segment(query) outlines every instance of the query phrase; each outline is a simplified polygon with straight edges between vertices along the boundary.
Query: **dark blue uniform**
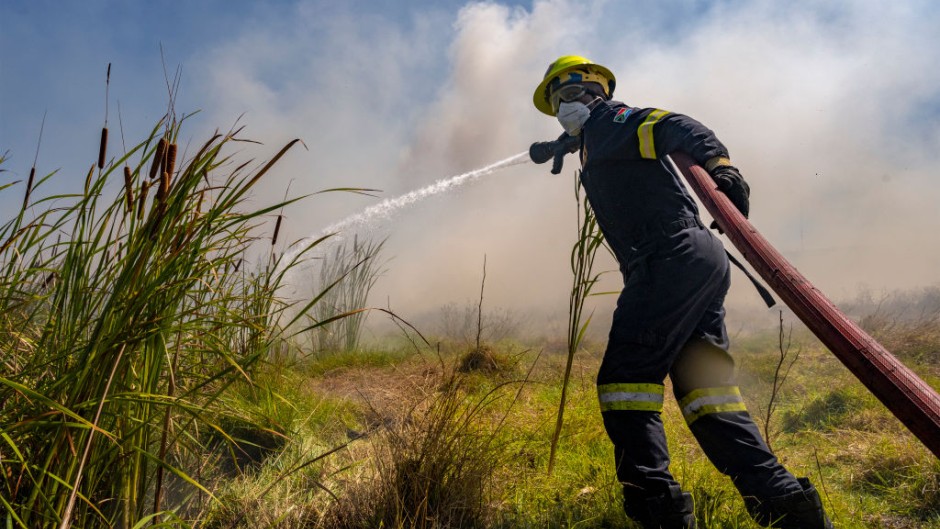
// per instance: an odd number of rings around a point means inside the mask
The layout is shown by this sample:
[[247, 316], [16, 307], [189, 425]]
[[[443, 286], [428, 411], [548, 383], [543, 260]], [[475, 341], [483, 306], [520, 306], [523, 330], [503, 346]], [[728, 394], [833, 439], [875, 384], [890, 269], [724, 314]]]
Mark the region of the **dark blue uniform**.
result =
[[762, 500], [803, 491], [796, 479], [782, 467], [765, 444], [744, 405], [733, 377], [733, 361], [727, 352], [729, 343], [724, 323], [723, 301], [730, 284], [729, 263], [723, 245], [699, 220], [697, 207], [680, 179], [663, 165], [659, 157], [681, 149], [702, 165], [716, 157], [727, 157], [727, 150], [709, 129], [689, 117], [656, 109], [636, 109], [615, 101], [602, 101], [594, 107], [582, 131], [581, 180], [605, 238], [618, 259], [625, 283], [615, 310], [607, 348], [598, 376], [598, 394], [605, 427], [614, 445], [618, 479], [623, 483], [627, 514], [638, 513], [649, 499], [680, 490], [668, 470], [669, 458], [661, 417], [665, 376], [669, 376], [687, 424], [709, 458], [720, 471], [730, 476], [744, 497]]

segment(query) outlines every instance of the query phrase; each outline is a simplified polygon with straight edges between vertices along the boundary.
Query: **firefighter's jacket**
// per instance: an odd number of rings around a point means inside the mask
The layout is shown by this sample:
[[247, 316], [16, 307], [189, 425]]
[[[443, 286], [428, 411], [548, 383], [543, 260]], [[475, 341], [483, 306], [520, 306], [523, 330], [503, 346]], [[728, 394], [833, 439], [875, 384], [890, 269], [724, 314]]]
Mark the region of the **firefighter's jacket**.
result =
[[603, 233], [626, 273], [632, 252], [646, 240], [681, 229], [698, 220], [698, 208], [678, 176], [672, 173], [661, 160], [662, 156], [678, 150], [685, 152], [701, 165], [718, 156], [727, 157], [728, 151], [711, 130], [690, 117], [653, 108], [634, 108], [617, 101], [605, 101], [597, 104], [583, 128], [581, 155], [582, 169], [581, 180]]

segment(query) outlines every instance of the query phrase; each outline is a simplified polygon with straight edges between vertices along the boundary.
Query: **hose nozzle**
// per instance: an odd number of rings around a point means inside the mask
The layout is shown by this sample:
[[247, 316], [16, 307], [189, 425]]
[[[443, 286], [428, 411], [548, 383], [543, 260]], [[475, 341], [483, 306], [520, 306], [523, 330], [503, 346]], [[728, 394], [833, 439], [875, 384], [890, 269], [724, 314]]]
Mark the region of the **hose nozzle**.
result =
[[562, 170], [564, 155], [577, 151], [580, 147], [580, 137], [576, 136], [571, 136], [564, 132], [559, 138], [553, 141], [540, 142], [536, 142], [531, 145], [529, 151], [529, 155], [532, 161], [537, 164], [542, 164], [553, 158], [552, 174], [559, 174]]
[[537, 164], [541, 164], [546, 162], [552, 158], [555, 154], [556, 145], [556, 141], [546, 141], [544, 142], [536, 142], [531, 145], [529, 151], [529, 155], [532, 161]]

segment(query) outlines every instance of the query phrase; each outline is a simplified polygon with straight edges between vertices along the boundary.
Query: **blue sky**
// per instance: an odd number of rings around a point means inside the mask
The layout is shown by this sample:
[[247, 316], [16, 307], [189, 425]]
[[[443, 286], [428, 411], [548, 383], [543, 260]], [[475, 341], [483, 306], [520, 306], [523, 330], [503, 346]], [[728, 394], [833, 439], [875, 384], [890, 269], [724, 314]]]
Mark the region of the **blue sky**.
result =
[[[377, 23], [407, 29], [414, 13], [434, 14], [444, 22], [453, 18], [463, 2], [420, 0], [401, 3], [354, 1], [335, 2], [247, 1], [203, 0], [192, 2], [167, 1], [141, 2], [124, 0], [69, 2], [38, 0], [4, 0], [0, 6], [0, 145], [13, 158], [6, 168], [18, 174], [29, 171], [43, 113], [48, 112], [41, 166], [62, 169], [84, 158], [80, 154], [94, 151], [95, 130], [104, 120], [104, 80], [108, 63], [112, 63], [110, 126], [117, 128], [117, 106], [120, 101], [126, 130], [138, 132], [148, 129], [166, 110], [167, 91], [164, 80], [161, 47], [171, 77], [178, 65], [184, 71], [177, 107], [181, 112], [212, 108], [213, 95], [193, 85], [194, 58], [251, 32], [253, 28], [296, 30], [291, 21], [299, 6], [304, 6], [328, 25], [334, 19], [365, 16]], [[273, 87], [290, 75], [285, 67], [269, 78]], [[76, 134], [89, 133], [88, 141], [76, 140]], [[433, 66], [442, 67], [444, 57], [439, 57]], [[271, 62], [277, 66], [277, 57], [270, 57]]]
[[[760, 230], [832, 297], [850, 297], [862, 284], [878, 290], [940, 284], [940, 179], [935, 177], [940, 154], [940, 4], [925, 0], [881, 1], [759, 1], [547, 0], [485, 3], [421, 0], [402, 2], [97, 1], [71, 2], [4, 0], [0, 5], [0, 152], [10, 153], [2, 183], [28, 175], [44, 111], [48, 112], [38, 167], [40, 173], [61, 169], [48, 191], [76, 189], [96, 156], [98, 136], [104, 117], [104, 77], [108, 62], [112, 63], [109, 119], [112, 155], [118, 150], [118, 102], [128, 143], [139, 141], [167, 109], [160, 44], [170, 73], [182, 68], [177, 112], [201, 111], [184, 129], [184, 144], [241, 121], [248, 137], [265, 144], [238, 154], [263, 159], [291, 138], [302, 137], [309, 148], [288, 155], [256, 198], [258, 203], [309, 192], [338, 185], [372, 187], [395, 195], [523, 151], [533, 141], [555, 137], [560, 127], [531, 108], [531, 92], [550, 61], [562, 54], [583, 54], [610, 67], [618, 76], [617, 98], [637, 106], [655, 106], [692, 115], [718, 132], [753, 187], [752, 218]], [[468, 189], [410, 210], [385, 230], [396, 263], [379, 289], [401, 307], [427, 307], [474, 297], [482, 254], [487, 253], [495, 302], [563, 306], [567, 280], [567, 255], [573, 214], [570, 175], [552, 178], [543, 167], [526, 165], [489, 177]], [[287, 212], [288, 239], [299, 239], [374, 202], [362, 196], [311, 199]], [[19, 185], [0, 193], [4, 210], [20, 202]], [[743, 303], [759, 302], [745, 289], [732, 294]]]

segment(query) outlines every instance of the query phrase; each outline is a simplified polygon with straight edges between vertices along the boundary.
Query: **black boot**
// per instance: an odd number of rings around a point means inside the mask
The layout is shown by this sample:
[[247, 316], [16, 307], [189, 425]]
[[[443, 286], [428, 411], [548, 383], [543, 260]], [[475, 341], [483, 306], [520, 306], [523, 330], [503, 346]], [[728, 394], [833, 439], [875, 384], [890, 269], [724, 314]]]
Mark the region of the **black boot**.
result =
[[833, 529], [832, 523], [826, 515], [818, 492], [807, 478], [798, 478], [799, 483], [804, 490], [773, 498], [761, 502], [753, 498], [745, 498], [745, 505], [749, 513], [754, 520], [762, 525], [779, 529]]
[[640, 523], [644, 529], [696, 529], [696, 525], [693, 512], [693, 503], [691, 494], [682, 492], [678, 486], [671, 486], [668, 493], [651, 496], [644, 495], [642, 490], [629, 486], [624, 486], [624, 509], [627, 515], [635, 521]]

